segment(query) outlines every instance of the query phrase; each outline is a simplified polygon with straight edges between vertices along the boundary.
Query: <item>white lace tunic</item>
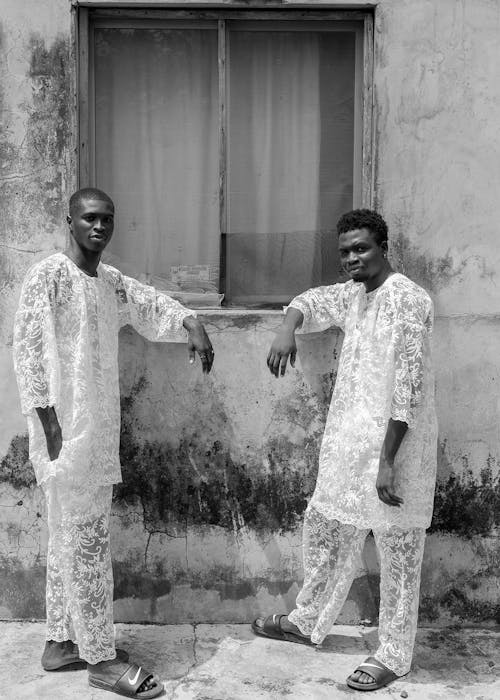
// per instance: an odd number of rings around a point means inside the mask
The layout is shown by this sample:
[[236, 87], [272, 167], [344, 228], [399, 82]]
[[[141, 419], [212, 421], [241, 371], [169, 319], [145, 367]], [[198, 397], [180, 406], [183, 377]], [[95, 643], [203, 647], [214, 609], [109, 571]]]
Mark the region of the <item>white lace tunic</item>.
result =
[[[435, 484], [437, 449], [437, 427], [434, 404], [434, 382], [431, 361], [430, 336], [432, 331], [433, 311], [431, 299], [425, 291], [402, 274], [394, 273], [374, 292], [366, 293], [363, 283], [350, 282], [311, 289], [293, 299], [290, 305], [304, 314], [302, 333], [321, 331], [334, 325], [339, 326], [345, 333], [338, 373], [321, 446], [317, 484], [310, 504], [327, 518], [354, 525], [359, 528], [411, 527], [429, 527], [431, 519]], [[407, 423], [409, 428], [398, 451], [395, 462], [397, 469], [396, 493], [405, 500], [400, 508], [385, 505], [377, 496], [376, 485], [379, 457], [390, 417]]]
[[[151, 341], [187, 341], [187, 334], [183, 326], [184, 317], [196, 314], [165, 294], [124, 275], [113, 267], [99, 263], [96, 278], [85, 274], [64, 253], [57, 253], [32, 266], [24, 282], [14, 328], [14, 361], [23, 412], [27, 417], [31, 460], [39, 484], [54, 476], [68, 484], [111, 484], [121, 481], [119, 454], [120, 409], [118, 363], [118, 336], [120, 327], [129, 324]], [[35, 408], [54, 406], [62, 429], [63, 445], [58, 459], [50, 462], [47, 450], [45, 436]]]

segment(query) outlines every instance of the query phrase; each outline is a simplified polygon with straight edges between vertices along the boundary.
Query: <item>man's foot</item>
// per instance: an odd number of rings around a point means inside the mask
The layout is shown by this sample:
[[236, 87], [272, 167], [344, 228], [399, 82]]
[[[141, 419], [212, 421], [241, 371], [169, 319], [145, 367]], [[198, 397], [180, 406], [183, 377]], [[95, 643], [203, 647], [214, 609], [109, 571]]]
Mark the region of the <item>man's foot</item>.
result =
[[[45, 671], [57, 671], [62, 670], [66, 671], [86, 669], [88, 663], [80, 658], [78, 645], [70, 640], [59, 642], [48, 640], [46, 642], [41, 661], [41, 665]], [[116, 650], [117, 657], [122, 661], [128, 661], [128, 653], [121, 649]]]
[[85, 668], [86, 664], [79, 656], [77, 645], [73, 641], [69, 640], [58, 642], [51, 640], [47, 640], [45, 646], [42, 656], [41, 663], [44, 670], [49, 671], [54, 671], [63, 669], [68, 670], [76, 670]]
[[347, 685], [352, 688], [357, 690], [366, 691], [376, 690], [389, 684], [398, 678], [396, 674], [379, 661], [373, 657], [369, 657], [366, 661], [359, 665], [351, 675], [347, 679]]
[[303, 644], [312, 645], [310, 637], [302, 633], [297, 626], [289, 621], [287, 615], [274, 614], [264, 618], [257, 618], [252, 624], [252, 629], [255, 634], [269, 638]]
[[163, 693], [163, 685], [157, 676], [144, 670], [135, 664], [124, 663], [118, 659], [104, 661], [94, 665], [88, 664], [89, 685], [114, 692], [121, 695], [145, 699], [154, 698]]

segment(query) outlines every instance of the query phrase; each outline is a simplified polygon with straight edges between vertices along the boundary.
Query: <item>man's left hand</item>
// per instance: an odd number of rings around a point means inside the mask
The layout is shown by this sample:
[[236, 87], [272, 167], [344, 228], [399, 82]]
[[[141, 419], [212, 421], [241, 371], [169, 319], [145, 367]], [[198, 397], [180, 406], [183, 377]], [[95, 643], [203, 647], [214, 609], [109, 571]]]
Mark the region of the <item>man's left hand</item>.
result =
[[395, 477], [394, 464], [388, 462], [385, 458], [381, 457], [376, 485], [378, 496], [381, 501], [387, 505], [395, 507], [399, 507], [403, 503], [403, 499], [396, 495], [394, 485]]
[[211, 370], [214, 359], [214, 352], [209, 338], [202, 323], [194, 317], [186, 317], [183, 324], [188, 332], [188, 351], [190, 364], [195, 361], [195, 355], [198, 351], [202, 365], [203, 372], [208, 374]]

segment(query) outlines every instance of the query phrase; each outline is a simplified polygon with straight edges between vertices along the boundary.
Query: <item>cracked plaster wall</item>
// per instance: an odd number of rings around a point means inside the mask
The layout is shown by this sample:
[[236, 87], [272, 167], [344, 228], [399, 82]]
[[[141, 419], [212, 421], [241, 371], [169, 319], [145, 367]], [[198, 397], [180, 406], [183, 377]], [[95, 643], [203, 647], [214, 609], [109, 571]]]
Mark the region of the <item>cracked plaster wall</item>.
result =
[[[427, 621], [499, 621], [499, 536], [500, 528], [498, 354], [500, 328], [496, 196], [500, 176], [499, 149], [500, 86], [495, 70], [500, 48], [500, 4], [494, 0], [380, 0], [375, 15], [374, 203], [389, 222], [394, 265], [431, 291], [436, 305], [435, 349], [440, 427], [439, 476], [435, 517], [427, 543], [422, 585], [421, 617]], [[278, 382], [268, 378], [264, 360], [278, 313], [212, 314], [205, 317], [217, 352], [217, 362], [209, 379], [187, 365], [183, 347], [148, 344], [129, 329], [122, 333], [120, 354], [123, 407], [122, 450], [124, 481], [115, 491], [113, 530], [117, 619], [133, 621], [244, 621], [259, 611], [286, 610], [293, 602], [300, 577], [300, 521], [314, 482], [318, 444], [342, 339], [335, 331], [301, 340], [299, 371]], [[43, 617], [43, 584], [46, 544], [45, 509], [26, 459], [26, 437], [11, 365], [11, 325], [20, 284], [28, 265], [65, 245], [64, 205], [76, 182], [74, 81], [75, 61], [69, 1], [3, 0], [0, 22], [0, 287], [0, 489], [0, 617]], [[372, 539], [367, 540], [363, 565], [341, 617], [345, 622], [374, 617], [377, 604], [377, 564]]]

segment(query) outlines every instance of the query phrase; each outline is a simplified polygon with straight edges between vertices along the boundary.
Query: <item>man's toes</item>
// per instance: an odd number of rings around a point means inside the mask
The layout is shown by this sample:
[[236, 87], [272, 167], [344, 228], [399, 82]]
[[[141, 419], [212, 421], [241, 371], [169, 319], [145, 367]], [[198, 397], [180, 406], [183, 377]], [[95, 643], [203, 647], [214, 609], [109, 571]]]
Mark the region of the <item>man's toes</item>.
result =
[[374, 683], [374, 679], [370, 675], [360, 671], [355, 670], [351, 675], [350, 678], [355, 682], [368, 685]]
[[361, 673], [360, 676], [359, 682], [362, 683], [367, 684], [374, 683], [374, 679], [368, 674], [364, 673]]
[[154, 689], [158, 684], [159, 686], [160, 682], [159, 678], [155, 675], [149, 678], [148, 678], [142, 683], [137, 692], [145, 692]]
[[263, 628], [264, 626], [264, 619], [262, 618], [257, 618], [255, 621], [255, 626], [260, 627], [258, 628]]

